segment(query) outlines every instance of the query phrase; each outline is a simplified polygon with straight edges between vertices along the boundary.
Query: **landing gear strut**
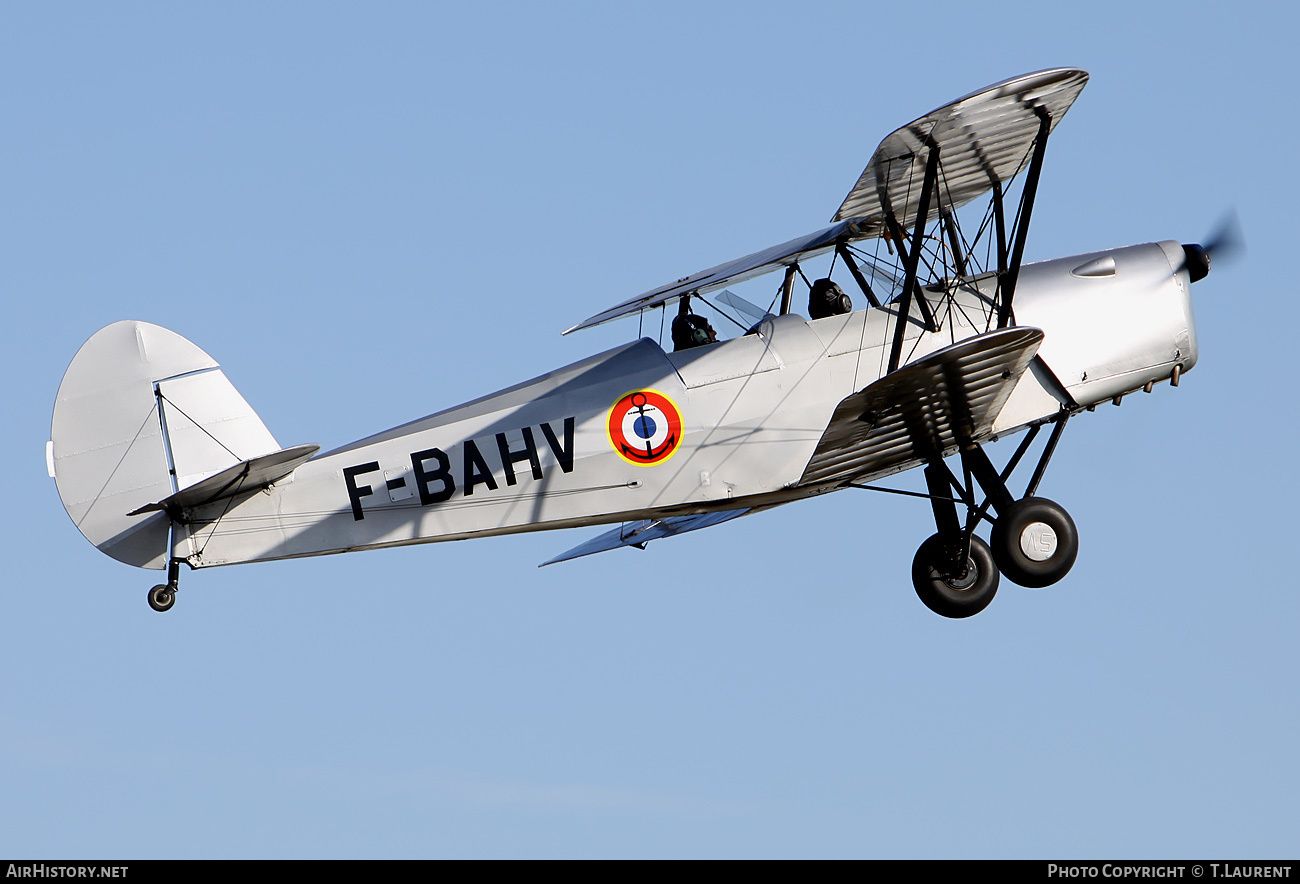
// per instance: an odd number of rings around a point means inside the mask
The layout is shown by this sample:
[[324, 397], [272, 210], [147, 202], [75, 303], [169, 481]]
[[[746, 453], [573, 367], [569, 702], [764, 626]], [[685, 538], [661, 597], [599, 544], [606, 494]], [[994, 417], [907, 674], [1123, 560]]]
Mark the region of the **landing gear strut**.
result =
[[921, 545], [914, 559], [912, 573], [914, 587], [922, 602], [934, 612], [950, 618], [965, 618], [980, 612], [992, 601], [999, 583], [999, 572], [988, 546], [968, 528], [964, 531], [957, 518], [956, 502], [951, 498], [951, 474], [940, 459], [935, 459], [924, 470], [938, 532]]
[[[971, 444], [960, 452], [965, 482], [958, 482], [941, 457], [934, 456], [924, 470], [938, 532], [922, 544], [913, 561], [912, 576], [917, 594], [930, 609], [943, 616], [955, 618], [970, 617], [987, 607], [997, 591], [1000, 573], [1021, 587], [1044, 587], [1060, 581], [1070, 570], [1078, 554], [1078, 533], [1072, 518], [1059, 504], [1033, 495], [1063, 430], [1068, 414], [1061, 414], [1023, 498], [1015, 499], [1005, 483], [1039, 430], [1035, 426], [1003, 472], [998, 473], [979, 444]], [[994, 522], [989, 544], [973, 533], [981, 519]], [[987, 496], [983, 503], [976, 505], [973, 480]], [[966, 523], [960, 523], [956, 505], [960, 502], [967, 507]], [[987, 515], [990, 506], [996, 513], [996, 520]]]
[[168, 611], [174, 604], [178, 586], [180, 562], [176, 560], [171, 560], [168, 569], [168, 583], [154, 586], [148, 592], [148, 603], [153, 610], [160, 612]]
[[1057, 423], [1023, 497], [1014, 500], [1005, 482], [1036, 433], [1037, 428], [1026, 438], [1008, 468], [1001, 475], [997, 472], [982, 449], [976, 445], [961, 453], [964, 468], [973, 476], [987, 496], [985, 507], [991, 504], [997, 514], [990, 537], [991, 550], [996, 564], [1007, 578], [1021, 586], [1039, 588], [1054, 584], [1065, 576], [1073, 565], [1078, 553], [1078, 535], [1074, 522], [1064, 508], [1050, 500], [1033, 496], [1064, 428], [1066, 418], [1062, 417]]

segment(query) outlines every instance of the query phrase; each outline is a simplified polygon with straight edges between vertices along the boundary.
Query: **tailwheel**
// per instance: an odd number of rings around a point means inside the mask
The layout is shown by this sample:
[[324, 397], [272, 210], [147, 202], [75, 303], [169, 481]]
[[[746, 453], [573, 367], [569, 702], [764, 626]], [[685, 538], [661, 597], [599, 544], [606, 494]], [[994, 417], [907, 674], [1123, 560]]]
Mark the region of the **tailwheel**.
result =
[[1026, 497], [1005, 507], [1000, 511], [991, 533], [991, 547], [994, 561], [1006, 577], [1018, 585], [1034, 588], [1046, 587], [1062, 579], [1070, 570], [1078, 554], [1078, 535], [1074, 522], [1063, 507], [1046, 498]]
[[969, 555], [960, 569], [956, 568], [940, 534], [935, 534], [925, 541], [918, 550], [913, 562], [912, 575], [915, 589], [922, 602], [934, 612], [948, 618], [964, 618], [979, 613], [991, 602], [998, 588], [999, 578], [998, 568], [987, 544], [977, 536], [969, 536]]
[[175, 587], [169, 584], [161, 584], [155, 586], [149, 591], [148, 600], [150, 606], [154, 611], [163, 612], [169, 610], [175, 603]]
[[148, 595], [148, 603], [153, 610], [160, 612], [168, 611], [174, 604], [179, 582], [180, 562], [173, 558], [168, 565], [168, 583], [157, 585], [151, 588]]

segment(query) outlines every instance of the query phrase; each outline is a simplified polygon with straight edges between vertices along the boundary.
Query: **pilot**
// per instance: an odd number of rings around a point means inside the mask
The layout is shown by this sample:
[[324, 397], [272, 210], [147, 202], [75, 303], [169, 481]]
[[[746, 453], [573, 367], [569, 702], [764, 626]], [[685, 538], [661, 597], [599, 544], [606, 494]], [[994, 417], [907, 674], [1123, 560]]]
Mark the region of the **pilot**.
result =
[[681, 297], [679, 304], [679, 312], [672, 322], [671, 333], [675, 352], [716, 342], [717, 338], [715, 331], [705, 317], [693, 314], [690, 307], [690, 293]]
[[828, 278], [815, 280], [810, 291], [808, 312], [811, 319], [820, 319], [852, 312], [852, 302], [848, 295], [834, 282]]

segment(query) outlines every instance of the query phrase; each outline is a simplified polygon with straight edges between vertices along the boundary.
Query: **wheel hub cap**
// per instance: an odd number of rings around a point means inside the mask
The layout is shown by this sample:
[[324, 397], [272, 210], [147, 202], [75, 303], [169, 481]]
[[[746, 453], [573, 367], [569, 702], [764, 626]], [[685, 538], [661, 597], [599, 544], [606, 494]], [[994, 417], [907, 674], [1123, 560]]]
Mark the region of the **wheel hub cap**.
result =
[[968, 557], [965, 574], [961, 575], [953, 576], [945, 578], [945, 582], [950, 588], [960, 591], [967, 591], [973, 586], [978, 578], [978, 573], [972, 561]]
[[1020, 537], [1020, 548], [1023, 554], [1029, 559], [1036, 562], [1043, 562], [1049, 560], [1056, 552], [1058, 545], [1058, 539], [1056, 534], [1050, 526], [1042, 522], [1032, 522], [1022, 530]]

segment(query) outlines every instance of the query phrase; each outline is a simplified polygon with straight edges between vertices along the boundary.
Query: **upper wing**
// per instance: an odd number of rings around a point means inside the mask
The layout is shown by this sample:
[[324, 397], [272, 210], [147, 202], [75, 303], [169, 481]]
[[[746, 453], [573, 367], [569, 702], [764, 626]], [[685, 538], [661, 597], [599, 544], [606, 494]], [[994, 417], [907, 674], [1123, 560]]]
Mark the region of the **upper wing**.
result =
[[627, 300], [565, 330], [566, 334], [660, 305], [688, 293], [706, 293], [831, 250], [840, 241], [850, 241], [881, 236], [890, 211], [905, 230], [913, 225], [917, 213], [929, 142], [940, 147], [939, 201], [944, 212], [953, 210], [1015, 176], [1040, 131], [1040, 113], [1049, 114], [1053, 129], [1087, 83], [1087, 72], [1062, 68], [1024, 75], [980, 90], [938, 109], [891, 134], [883, 141], [834, 217], [835, 225], [696, 273]]
[[850, 480], [866, 475], [905, 469], [988, 435], [997, 416], [1043, 340], [1043, 331], [1029, 327], [1012, 327], [983, 334], [943, 348], [901, 368], [841, 401], [823, 434], [799, 484], [815, 485]]
[[884, 139], [832, 220], [839, 222], [854, 219], [862, 235], [879, 236], [890, 211], [904, 230], [913, 227], [930, 144], [940, 148], [939, 202], [944, 211], [952, 211], [992, 189], [995, 182], [1007, 182], [1016, 174], [1039, 133], [1042, 113], [1050, 115], [1049, 127], [1054, 129], [1087, 83], [1088, 73], [1078, 69], [1058, 68], [1012, 78], [956, 100], [899, 129]]
[[705, 293], [764, 274], [780, 266], [787, 266], [806, 256], [817, 255], [832, 249], [840, 238], [852, 238], [852, 224], [841, 223], [816, 232], [688, 276], [630, 299], [593, 316], [566, 330], [564, 334], [590, 327], [642, 310], [656, 307], [672, 299], [688, 293]]

